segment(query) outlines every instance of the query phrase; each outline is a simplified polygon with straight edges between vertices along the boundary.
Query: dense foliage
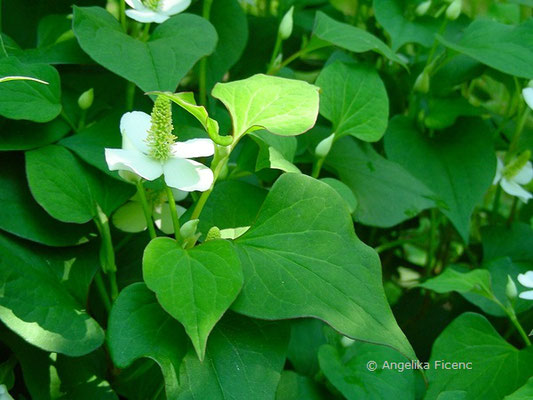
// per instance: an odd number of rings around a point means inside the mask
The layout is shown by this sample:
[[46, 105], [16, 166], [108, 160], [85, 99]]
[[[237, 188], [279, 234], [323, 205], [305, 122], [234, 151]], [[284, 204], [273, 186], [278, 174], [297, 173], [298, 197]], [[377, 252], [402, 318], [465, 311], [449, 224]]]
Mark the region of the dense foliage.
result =
[[181, 400], [454, 399], [512, 400], [533, 399], [533, 349], [529, 335], [533, 328], [533, 182], [533, 22], [530, 0], [43, 0], [1, 1], [0, 87], [0, 400], [19, 399], [177, 399]]

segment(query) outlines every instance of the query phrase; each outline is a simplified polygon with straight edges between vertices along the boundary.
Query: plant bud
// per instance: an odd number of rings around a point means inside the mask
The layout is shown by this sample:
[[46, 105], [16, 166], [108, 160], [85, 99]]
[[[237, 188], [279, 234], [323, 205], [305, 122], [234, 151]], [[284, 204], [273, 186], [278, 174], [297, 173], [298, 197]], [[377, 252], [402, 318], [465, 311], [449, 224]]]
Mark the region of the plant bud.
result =
[[220, 229], [216, 226], [214, 226], [210, 228], [206, 236], [206, 242], [211, 240], [220, 239], [221, 237], [221, 233]]
[[331, 135], [324, 139], [316, 146], [315, 151], [315, 155], [319, 158], [325, 158], [329, 153], [331, 149], [335, 135], [335, 133], [331, 134]]
[[417, 78], [414, 85], [414, 89], [416, 92], [423, 93], [428, 93], [430, 88], [430, 78], [429, 74], [426, 69], [417, 77]]
[[180, 229], [180, 233], [181, 235], [185, 240], [194, 236], [195, 236], [197, 228], [199, 221], [199, 219], [193, 219], [183, 224]]
[[85, 110], [89, 109], [92, 106], [94, 98], [94, 92], [93, 88], [92, 88], [82, 93], [78, 99], [78, 104], [80, 108], [80, 109]]
[[422, 16], [426, 14], [431, 6], [431, 0], [427, 0], [419, 4], [415, 11], [416, 15], [418, 16]]
[[517, 289], [516, 285], [510, 276], [508, 274], [508, 278], [505, 290], [506, 297], [511, 301], [515, 300], [517, 296]]
[[279, 29], [279, 34], [282, 40], [286, 40], [287, 39], [291, 36], [293, 28], [293, 18], [294, 6], [292, 6], [289, 10], [284, 16], [280, 24]]
[[462, 8], [462, 0], [454, 0], [448, 7], [446, 10], [446, 17], [450, 20], [455, 20], [460, 16]]

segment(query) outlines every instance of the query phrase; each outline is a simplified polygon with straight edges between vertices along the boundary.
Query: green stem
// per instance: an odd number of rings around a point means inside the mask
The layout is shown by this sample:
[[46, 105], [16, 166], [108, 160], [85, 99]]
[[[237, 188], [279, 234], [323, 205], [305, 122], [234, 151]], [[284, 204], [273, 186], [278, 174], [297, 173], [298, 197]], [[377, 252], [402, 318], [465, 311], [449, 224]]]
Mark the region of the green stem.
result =
[[100, 271], [97, 271], [94, 277], [94, 281], [96, 286], [96, 288], [100, 296], [105, 309], [109, 313], [111, 309], [111, 302], [104, 284]]
[[63, 108], [60, 114], [63, 119], [71, 128], [74, 132], [77, 132], [77, 129], [75, 125], [68, 116], [64, 110]]
[[434, 259], [434, 245], [436, 237], [437, 231], [436, 210], [431, 208], [430, 213], [430, 232], [428, 246], [428, 252], [426, 270], [428, 276], [431, 272], [433, 267]]
[[94, 220], [101, 237], [101, 262], [103, 271], [108, 275], [111, 289], [111, 299], [114, 300], [118, 295], [118, 289], [116, 279], [116, 272], [117, 270], [115, 262], [115, 257], [111, 234], [109, 222], [108, 218], [98, 205], [97, 215]]
[[211, 167], [214, 177], [213, 182], [210, 189], [202, 193], [196, 204], [191, 216], [191, 220], [197, 219], [200, 215], [208, 199], [219, 176], [224, 167], [227, 163], [229, 159], [231, 152], [236, 145], [238, 141], [237, 139], [231, 146], [227, 146], [225, 147], [217, 145], [216, 147], [215, 154]]
[[134, 104], [135, 95], [135, 91], [136, 85], [132, 82], [128, 81], [126, 89], [126, 109], [129, 111], [133, 110]]
[[[200, 61], [199, 70], [199, 99], [201, 105], [206, 106], [207, 102], [207, 57], [205, 57]], [[203, 18], [209, 21], [210, 17], [211, 8], [212, 6], [213, 0], [204, 0], [202, 14]]]
[[83, 109], [81, 111], [78, 127], [78, 131], [82, 130], [85, 126], [86, 120], [87, 110]]
[[501, 195], [501, 186], [497, 182], [496, 191], [494, 197], [492, 208], [491, 217], [492, 215], [492, 223], [496, 222], [499, 210]]
[[502, 304], [494, 295], [490, 290], [486, 289], [487, 293], [489, 293], [489, 296], [494, 302], [500, 306], [500, 307], [506, 314], [522, 338], [526, 346], [531, 346], [531, 342], [528, 336], [524, 330], [516, 316], [514, 309], [512, 306], [507, 307]]
[[325, 159], [325, 157], [321, 157], [323, 158], [316, 158], [315, 163], [314, 162], [311, 176], [316, 179], [318, 179], [319, 175], [320, 175], [321, 169], [324, 163]]
[[529, 338], [518, 320], [514, 311], [514, 309], [512, 313], [508, 313], [508, 315], [511, 321], [517, 330], [527, 346], [531, 346], [531, 342]]
[[293, 54], [283, 61], [276, 67], [271, 68], [267, 73], [269, 75], [273, 75], [275, 74], [283, 68], [300, 57], [304, 55], [308, 52], [312, 50], [308, 48], [303, 48]]
[[150, 36], [150, 31], [151, 23], [146, 23], [144, 27], [142, 32], [141, 39], [141, 40], [145, 42], [149, 40]]
[[[440, 42], [438, 40], [436, 35], [431, 49], [427, 59], [426, 64], [424, 69], [428, 68], [432, 61], [436, 51]], [[448, 19], [446, 18], [445, 18], [439, 29], [438, 35], [442, 35], [446, 29], [448, 23]]]
[[415, 239], [399, 239], [394, 241], [386, 243], [385, 243], [374, 248], [374, 249], [378, 254], [390, 249], [400, 246], [404, 244], [413, 243]]
[[180, 226], [179, 217], [177, 211], [174, 197], [171, 189], [164, 183], [165, 188], [172, 218], [174, 230], [174, 235], [177, 242], [181, 244], [182, 240], [180, 230]]
[[141, 200], [142, 207], [151, 240], [157, 237], [153, 222], [151, 208], [148, 203], [145, 191], [141, 180], [138, 180], [136, 183], [138, 193]]
[[518, 203], [518, 198], [516, 197], [514, 197], [507, 221], [507, 226], [509, 226], [511, 225], [513, 221], [515, 216]]
[[529, 117], [530, 109], [527, 105], [525, 108], [516, 126], [514, 134], [508, 150], [506, 158], [510, 159], [516, 150], [518, 146], [523, 129], [528, 118]]
[[122, 28], [123, 29], [126, 34], [127, 32], [127, 27], [126, 16], [125, 12], [126, 8], [125, 0], [119, 0], [120, 6], [120, 21]]
[[282, 39], [279, 33], [277, 34], [275, 45], [272, 54], [267, 71], [272, 71], [275, 65], [275, 62], [280, 52], [282, 44]]

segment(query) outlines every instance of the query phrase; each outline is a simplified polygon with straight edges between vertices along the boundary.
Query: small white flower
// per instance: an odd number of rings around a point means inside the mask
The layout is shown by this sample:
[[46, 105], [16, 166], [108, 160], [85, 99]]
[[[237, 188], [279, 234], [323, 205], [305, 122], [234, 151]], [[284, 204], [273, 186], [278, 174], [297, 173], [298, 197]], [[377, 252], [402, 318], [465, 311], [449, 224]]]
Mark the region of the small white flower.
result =
[[497, 164], [497, 169], [493, 184], [499, 183], [503, 190], [510, 195], [518, 197], [525, 203], [527, 203], [529, 199], [533, 197], [533, 195], [521, 186], [529, 183], [533, 178], [533, 169], [532, 164], [529, 160], [519, 170], [514, 176], [510, 177], [506, 176], [505, 170], [506, 168], [501, 160], [498, 157]]
[[142, 23], [161, 23], [167, 20], [173, 15], [177, 14], [185, 10], [191, 4], [191, 0], [125, 0], [126, 2], [132, 9], [126, 10], [126, 15], [135, 20]]
[[533, 87], [527, 87], [522, 90], [522, 94], [524, 98], [525, 101], [530, 108], [533, 109]]
[[[519, 274], [517, 278], [521, 285], [530, 289], [533, 289], [533, 271], [528, 271], [524, 274]], [[521, 292], [519, 295], [520, 298], [528, 300], [533, 300], [533, 290], [527, 290], [529, 291]]]
[[187, 192], [208, 190], [213, 182], [213, 172], [209, 168], [198, 162], [189, 159], [214, 155], [214, 145], [211, 139], [193, 139], [183, 142], [176, 142], [171, 145], [169, 159], [159, 160], [150, 156], [151, 149], [147, 139], [152, 124], [150, 115], [139, 111], [135, 111], [124, 114], [121, 120], [120, 125], [123, 141], [122, 149], [105, 149], [105, 157], [110, 170], [117, 170], [130, 171], [147, 180], [152, 181], [163, 175], [166, 183], [169, 187], [178, 189]]

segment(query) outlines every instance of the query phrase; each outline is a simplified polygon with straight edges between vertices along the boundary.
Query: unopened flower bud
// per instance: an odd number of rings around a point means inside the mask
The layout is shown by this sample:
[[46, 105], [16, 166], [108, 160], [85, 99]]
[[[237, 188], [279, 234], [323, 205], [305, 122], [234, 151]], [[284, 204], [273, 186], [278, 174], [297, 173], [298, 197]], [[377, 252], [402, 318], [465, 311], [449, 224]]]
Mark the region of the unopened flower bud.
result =
[[417, 78], [414, 85], [414, 89], [416, 92], [423, 93], [428, 93], [430, 88], [430, 77], [428, 72], [425, 68], [424, 70]]
[[419, 4], [415, 11], [416, 15], [418, 16], [422, 16], [426, 14], [431, 6], [431, 0], [427, 0]]
[[280, 24], [279, 29], [279, 34], [282, 40], [286, 40], [287, 39], [291, 36], [293, 28], [293, 18], [294, 6], [292, 6], [284, 16]]
[[199, 219], [193, 219], [183, 224], [180, 229], [180, 233], [181, 235], [185, 240], [194, 236], [195, 236], [199, 221]]
[[446, 17], [450, 20], [455, 20], [460, 16], [462, 9], [462, 0], [454, 0], [448, 7], [446, 10]]
[[315, 155], [319, 158], [325, 158], [329, 153], [331, 149], [335, 135], [334, 133], [324, 139], [319, 143], [318, 144], [315, 149]]
[[80, 109], [85, 110], [89, 109], [92, 106], [94, 98], [94, 92], [93, 88], [90, 88], [90, 89], [82, 93], [78, 99], [78, 104], [80, 108]]
[[508, 274], [508, 278], [505, 290], [506, 297], [511, 301], [512, 301], [517, 298], [517, 289], [516, 285], [510, 276]]

